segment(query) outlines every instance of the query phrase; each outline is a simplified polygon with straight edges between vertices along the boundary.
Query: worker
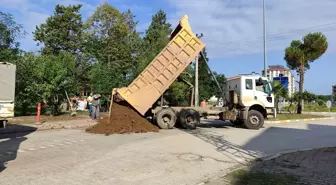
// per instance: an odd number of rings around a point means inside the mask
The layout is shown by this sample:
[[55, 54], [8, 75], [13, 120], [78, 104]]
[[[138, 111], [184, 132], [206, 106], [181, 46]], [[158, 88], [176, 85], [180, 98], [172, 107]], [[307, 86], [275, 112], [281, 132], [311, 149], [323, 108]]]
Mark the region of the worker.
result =
[[93, 96], [92, 107], [92, 119], [95, 120], [101, 118], [99, 117], [100, 109], [100, 101], [101, 95], [99, 94], [97, 94]]
[[79, 99], [78, 94], [75, 94], [74, 97], [71, 98], [70, 110], [71, 112], [70, 111], [71, 116], [75, 116], [77, 115], [78, 101]]
[[92, 92], [91, 92], [87, 99], [87, 104], [90, 117], [91, 119], [92, 117], [92, 106], [93, 96], [92, 98], [93, 94]]

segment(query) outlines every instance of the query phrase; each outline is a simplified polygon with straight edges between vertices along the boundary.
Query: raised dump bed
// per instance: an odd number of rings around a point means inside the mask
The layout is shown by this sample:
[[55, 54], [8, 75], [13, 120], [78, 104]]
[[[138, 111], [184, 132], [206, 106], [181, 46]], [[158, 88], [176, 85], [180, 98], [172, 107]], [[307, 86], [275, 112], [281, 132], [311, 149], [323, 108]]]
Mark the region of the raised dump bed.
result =
[[153, 60], [135, 80], [127, 87], [114, 90], [120, 97], [126, 101], [136, 110], [142, 115], [144, 115], [176, 79], [190, 64], [199, 54], [205, 46], [205, 45], [192, 31], [188, 21], [188, 15], [183, 16], [178, 25], [172, 33], [170, 42], [167, 45]]

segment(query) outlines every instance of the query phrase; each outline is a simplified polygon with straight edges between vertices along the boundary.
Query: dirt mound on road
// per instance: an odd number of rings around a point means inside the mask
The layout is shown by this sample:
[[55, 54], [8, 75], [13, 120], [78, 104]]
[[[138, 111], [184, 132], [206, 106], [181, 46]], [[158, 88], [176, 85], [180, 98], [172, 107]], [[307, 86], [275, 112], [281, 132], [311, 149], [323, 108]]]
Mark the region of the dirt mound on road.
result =
[[154, 132], [158, 132], [159, 128], [149, 122], [135, 111], [131, 106], [124, 103], [123, 104], [119, 104], [115, 102], [114, 102], [112, 106], [112, 110], [111, 119], [105, 118], [101, 120], [99, 120], [97, 124], [87, 129], [86, 128], [86, 132], [97, 134], [103, 134], [107, 135], [114, 134], [135, 133]]

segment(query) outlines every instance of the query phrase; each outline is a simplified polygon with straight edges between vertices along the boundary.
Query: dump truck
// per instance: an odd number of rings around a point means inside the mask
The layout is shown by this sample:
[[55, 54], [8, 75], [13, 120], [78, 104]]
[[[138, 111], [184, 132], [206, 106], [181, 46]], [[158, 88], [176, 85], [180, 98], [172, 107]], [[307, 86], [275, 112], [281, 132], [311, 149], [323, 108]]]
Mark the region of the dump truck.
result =
[[16, 69], [16, 65], [9, 63], [4, 62], [0, 62], [0, 88], [1, 86], [0, 95], [0, 127], [6, 127], [6, 124], [8, 120], [14, 117], [14, 108], [15, 88]]
[[274, 96], [271, 92], [271, 86], [267, 78], [256, 75], [240, 75], [227, 80], [227, 87], [223, 97], [227, 101], [224, 107], [168, 107], [158, 103], [165, 92], [169, 87], [187, 67], [191, 64], [194, 59], [200, 55], [204, 57], [202, 52], [206, 45], [193, 33], [188, 21], [188, 16], [184, 15], [175, 29], [171, 33], [170, 41], [167, 45], [152, 61], [137, 77], [128, 87], [116, 88], [112, 89], [112, 96], [110, 108], [110, 114], [113, 102], [125, 101], [130, 105], [141, 115], [145, 117], [151, 117], [153, 121], [162, 129], [170, 129], [174, 127], [178, 124], [187, 129], [195, 129], [200, 123], [200, 119], [202, 115], [216, 114], [224, 121], [230, 121], [234, 124], [243, 124], [249, 129], [258, 129], [264, 125], [264, 119], [271, 115], [275, 117], [276, 112], [274, 108]]

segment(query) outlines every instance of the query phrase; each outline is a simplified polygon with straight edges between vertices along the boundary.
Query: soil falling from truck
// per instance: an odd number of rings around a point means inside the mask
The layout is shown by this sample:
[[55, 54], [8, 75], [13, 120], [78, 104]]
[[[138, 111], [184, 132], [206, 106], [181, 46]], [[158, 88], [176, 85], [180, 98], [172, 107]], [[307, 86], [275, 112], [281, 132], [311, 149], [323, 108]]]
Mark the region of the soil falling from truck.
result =
[[108, 135], [113, 134], [136, 133], [154, 132], [158, 132], [159, 128], [149, 122], [135, 111], [131, 106], [126, 103], [119, 104], [115, 102], [114, 102], [112, 106], [112, 109], [111, 118], [105, 118], [97, 122], [99, 123], [85, 130], [89, 133], [99, 134], [103, 134]]

